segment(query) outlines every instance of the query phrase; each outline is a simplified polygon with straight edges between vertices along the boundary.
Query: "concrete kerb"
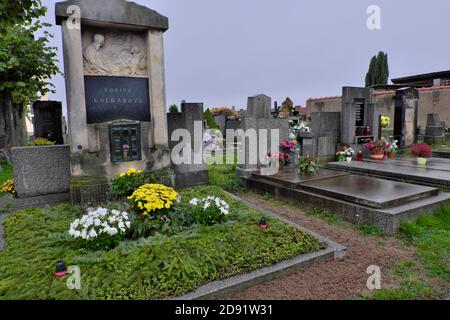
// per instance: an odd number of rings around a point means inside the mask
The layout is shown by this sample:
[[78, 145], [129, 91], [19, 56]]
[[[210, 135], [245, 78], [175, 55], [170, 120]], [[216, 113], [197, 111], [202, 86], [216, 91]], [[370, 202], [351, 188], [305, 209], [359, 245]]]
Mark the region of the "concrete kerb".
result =
[[280, 216], [275, 213], [260, 207], [234, 194], [226, 193], [232, 198], [247, 205], [248, 206], [259, 211], [264, 214], [280, 220], [292, 226], [310, 234], [328, 245], [326, 249], [316, 252], [301, 255], [274, 265], [253, 271], [245, 274], [234, 276], [224, 280], [215, 281], [205, 285], [192, 292], [182, 296], [170, 299], [173, 300], [199, 300], [212, 299], [219, 295], [242, 290], [249, 287], [263, 282], [268, 281], [318, 260], [332, 258], [338, 260], [344, 257], [346, 249], [347, 248], [331, 240], [301, 226]]

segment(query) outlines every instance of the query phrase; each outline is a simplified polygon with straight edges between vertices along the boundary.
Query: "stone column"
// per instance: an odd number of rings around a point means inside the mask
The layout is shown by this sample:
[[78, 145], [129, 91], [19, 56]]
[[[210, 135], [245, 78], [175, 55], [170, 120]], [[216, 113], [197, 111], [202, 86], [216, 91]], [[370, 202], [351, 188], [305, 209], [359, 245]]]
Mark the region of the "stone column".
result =
[[150, 30], [147, 37], [148, 45], [148, 58], [149, 74], [150, 96], [150, 105], [152, 118], [153, 134], [154, 146], [169, 146], [169, 140], [167, 126], [166, 104], [165, 87], [164, 49], [163, 32], [156, 30]]
[[86, 109], [85, 95], [82, 46], [81, 35], [81, 29], [72, 29], [68, 27], [66, 19], [62, 23], [62, 32], [64, 60], [67, 103], [67, 107], [71, 153], [80, 153], [88, 150], [88, 135]]

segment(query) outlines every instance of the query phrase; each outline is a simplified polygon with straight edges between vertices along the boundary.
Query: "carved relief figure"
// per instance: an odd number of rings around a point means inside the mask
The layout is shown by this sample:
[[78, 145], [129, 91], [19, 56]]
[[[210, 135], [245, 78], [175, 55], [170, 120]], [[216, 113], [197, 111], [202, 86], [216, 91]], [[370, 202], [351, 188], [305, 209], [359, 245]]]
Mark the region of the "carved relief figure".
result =
[[87, 72], [96, 74], [99, 73], [105, 73], [109, 74], [110, 71], [104, 62], [104, 59], [102, 55], [102, 48], [104, 47], [105, 39], [103, 35], [99, 34], [95, 34], [92, 42], [85, 50], [83, 56], [84, 56], [85, 68]]
[[145, 40], [141, 35], [128, 32], [109, 32], [104, 34], [88, 31], [83, 36], [83, 43], [84, 50], [83, 54], [84, 60], [84, 71], [86, 75], [130, 76], [143, 76], [147, 75], [146, 47]]

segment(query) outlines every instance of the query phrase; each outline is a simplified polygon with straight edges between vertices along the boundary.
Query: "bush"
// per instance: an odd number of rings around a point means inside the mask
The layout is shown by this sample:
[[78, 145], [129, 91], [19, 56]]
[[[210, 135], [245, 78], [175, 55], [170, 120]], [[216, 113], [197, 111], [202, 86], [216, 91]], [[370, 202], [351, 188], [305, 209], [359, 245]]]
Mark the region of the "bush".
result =
[[112, 190], [115, 195], [121, 197], [127, 197], [131, 195], [135, 190], [146, 183], [146, 178], [141, 170], [137, 171], [136, 169], [132, 168], [126, 173], [121, 173], [118, 178], [112, 180]]
[[202, 199], [195, 198], [190, 201], [190, 203], [192, 206], [192, 216], [195, 223], [206, 226], [212, 226], [212, 225], [224, 222], [225, 216], [229, 214], [229, 206], [227, 202], [218, 197], [209, 196]]
[[15, 194], [17, 193], [14, 187], [14, 180], [12, 179], [10, 179], [4, 182], [4, 183], [0, 185], [0, 194], [5, 193], [9, 193], [13, 195], [17, 195]]
[[111, 210], [100, 207], [96, 209], [89, 209], [86, 215], [84, 215], [79, 219], [73, 221], [70, 226], [69, 233], [71, 237], [78, 240], [80, 247], [96, 250], [102, 250], [111, 249], [115, 247], [124, 239], [126, 232], [130, 227], [129, 217], [127, 212], [121, 212], [115, 209]]
[[131, 205], [141, 216], [141, 218], [148, 216], [155, 218], [159, 218], [163, 215], [167, 214], [168, 210], [172, 207], [174, 203], [177, 199], [178, 194], [173, 188], [165, 186], [161, 184], [145, 184], [137, 189], [128, 199], [131, 201]]
[[169, 109], [169, 113], [179, 113], [179, 110], [177, 105], [174, 104], [170, 106]]
[[204, 120], [206, 121], [208, 129], [219, 129], [219, 127], [215, 121], [214, 118], [213, 114], [211, 113], [209, 109], [207, 109], [204, 113]]
[[45, 138], [38, 138], [33, 141], [28, 143], [28, 146], [44, 146], [55, 145], [55, 142], [53, 142]]

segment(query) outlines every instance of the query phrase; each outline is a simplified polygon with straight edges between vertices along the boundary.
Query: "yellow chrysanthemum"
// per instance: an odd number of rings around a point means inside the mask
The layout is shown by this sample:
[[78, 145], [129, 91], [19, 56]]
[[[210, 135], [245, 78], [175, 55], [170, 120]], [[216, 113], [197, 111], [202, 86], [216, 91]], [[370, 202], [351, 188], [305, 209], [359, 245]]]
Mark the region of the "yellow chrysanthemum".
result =
[[142, 212], [146, 215], [153, 213], [159, 210], [171, 208], [178, 195], [176, 191], [172, 188], [165, 186], [161, 184], [147, 184], [138, 188], [128, 199], [131, 200], [133, 206], [138, 210]]

